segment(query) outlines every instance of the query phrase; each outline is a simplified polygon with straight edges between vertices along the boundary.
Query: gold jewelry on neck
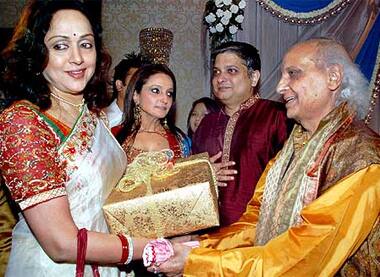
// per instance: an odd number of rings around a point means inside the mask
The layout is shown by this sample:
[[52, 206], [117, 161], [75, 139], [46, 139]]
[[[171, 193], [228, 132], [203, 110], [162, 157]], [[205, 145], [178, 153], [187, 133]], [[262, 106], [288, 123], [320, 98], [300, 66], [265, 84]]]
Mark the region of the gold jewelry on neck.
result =
[[142, 133], [155, 134], [165, 137], [166, 136], [166, 132], [164, 128], [164, 130], [145, 130], [140, 128], [138, 131], [138, 133]]
[[63, 98], [52, 92], [51, 91], [51, 96], [52, 96], [58, 100], [64, 103], [74, 107], [78, 109], [80, 111], [81, 111], [83, 106], [84, 106], [85, 102], [84, 97], [82, 100], [80, 104], [76, 104], [69, 101]]

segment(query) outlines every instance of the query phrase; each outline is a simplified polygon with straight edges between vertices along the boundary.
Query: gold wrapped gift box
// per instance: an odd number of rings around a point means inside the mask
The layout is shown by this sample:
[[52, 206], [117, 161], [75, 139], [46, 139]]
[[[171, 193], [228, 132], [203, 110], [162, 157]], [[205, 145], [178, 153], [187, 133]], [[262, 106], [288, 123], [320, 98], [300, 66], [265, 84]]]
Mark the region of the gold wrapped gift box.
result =
[[[219, 225], [218, 204], [216, 182], [213, 170], [207, 158], [196, 155], [178, 162], [173, 165], [161, 163], [161, 167], [152, 162], [147, 167], [146, 158], [136, 166], [135, 161], [129, 165], [125, 176], [111, 193], [103, 207], [104, 214], [111, 233], [117, 233], [122, 232], [134, 237], [154, 238], [175, 236]], [[153, 165], [153, 169], [149, 167]]]

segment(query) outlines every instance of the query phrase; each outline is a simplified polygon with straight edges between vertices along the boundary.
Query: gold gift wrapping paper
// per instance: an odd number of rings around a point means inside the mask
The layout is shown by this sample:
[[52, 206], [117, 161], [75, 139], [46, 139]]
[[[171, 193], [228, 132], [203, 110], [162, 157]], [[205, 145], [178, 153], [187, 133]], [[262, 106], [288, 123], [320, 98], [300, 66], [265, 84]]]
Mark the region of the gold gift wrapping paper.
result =
[[190, 157], [174, 164], [172, 168], [163, 170], [156, 174], [150, 177], [150, 184], [132, 185], [133, 189], [128, 192], [122, 192], [117, 186], [111, 193], [103, 207], [104, 214], [111, 233], [117, 233], [121, 232], [134, 237], [152, 238], [163, 237], [167, 237], [184, 234], [203, 229], [219, 225], [218, 204], [216, 182], [214, 173], [212, 167], [207, 159]]

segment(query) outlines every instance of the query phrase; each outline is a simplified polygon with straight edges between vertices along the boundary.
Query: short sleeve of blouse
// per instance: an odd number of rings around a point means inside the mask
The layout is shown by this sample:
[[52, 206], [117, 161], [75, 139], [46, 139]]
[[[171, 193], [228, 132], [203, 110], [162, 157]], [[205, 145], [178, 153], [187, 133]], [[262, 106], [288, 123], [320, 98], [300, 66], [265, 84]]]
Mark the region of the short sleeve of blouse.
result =
[[20, 104], [15, 104], [4, 111], [0, 116], [0, 170], [13, 199], [19, 204], [21, 209], [24, 210], [35, 205], [66, 194], [65, 185], [66, 178], [65, 165], [60, 159], [57, 151], [60, 143], [60, 139], [53, 130], [39, 114], [28, 106]]

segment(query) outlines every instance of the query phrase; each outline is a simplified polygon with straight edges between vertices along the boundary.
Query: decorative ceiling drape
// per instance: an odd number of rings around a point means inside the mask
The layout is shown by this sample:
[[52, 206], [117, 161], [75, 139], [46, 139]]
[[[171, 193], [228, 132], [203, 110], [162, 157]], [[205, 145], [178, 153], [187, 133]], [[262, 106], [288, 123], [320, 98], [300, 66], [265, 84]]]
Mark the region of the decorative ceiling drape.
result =
[[306, 1], [302, 0], [256, 0], [256, 2], [273, 15], [287, 22], [299, 24], [313, 24], [322, 22], [326, 20], [331, 16], [334, 16], [351, 3], [354, 1], [352, 0], [310, 0]]

